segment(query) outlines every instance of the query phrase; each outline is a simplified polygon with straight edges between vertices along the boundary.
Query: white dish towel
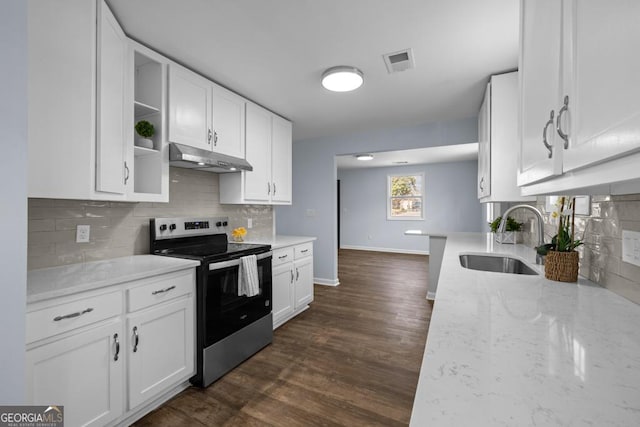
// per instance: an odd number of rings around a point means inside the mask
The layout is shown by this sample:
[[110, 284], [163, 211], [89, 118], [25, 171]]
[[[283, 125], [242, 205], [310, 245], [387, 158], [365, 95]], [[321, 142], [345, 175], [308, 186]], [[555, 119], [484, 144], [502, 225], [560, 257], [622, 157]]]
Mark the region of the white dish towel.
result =
[[257, 295], [260, 293], [258, 272], [257, 265], [257, 259], [256, 255], [251, 255], [240, 258], [239, 274], [238, 279], [239, 280], [238, 287], [238, 296], [246, 295], [248, 297], [252, 297]]

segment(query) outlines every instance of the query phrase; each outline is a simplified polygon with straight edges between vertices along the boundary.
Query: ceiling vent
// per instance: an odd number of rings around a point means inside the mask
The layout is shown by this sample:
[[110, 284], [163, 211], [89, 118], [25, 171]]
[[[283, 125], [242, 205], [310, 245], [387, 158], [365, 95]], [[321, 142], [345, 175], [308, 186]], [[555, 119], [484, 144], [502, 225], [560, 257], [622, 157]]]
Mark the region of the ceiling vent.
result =
[[393, 73], [407, 70], [415, 67], [412, 49], [406, 49], [404, 50], [382, 55], [389, 73]]

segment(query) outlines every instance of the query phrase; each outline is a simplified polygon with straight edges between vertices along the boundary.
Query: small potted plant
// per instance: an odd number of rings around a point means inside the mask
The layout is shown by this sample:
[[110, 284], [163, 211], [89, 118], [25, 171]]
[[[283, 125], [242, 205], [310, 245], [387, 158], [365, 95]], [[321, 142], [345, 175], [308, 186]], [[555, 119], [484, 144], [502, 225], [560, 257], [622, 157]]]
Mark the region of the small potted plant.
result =
[[580, 240], [575, 238], [575, 198], [570, 199], [566, 210], [565, 207], [566, 197], [562, 197], [557, 201], [558, 210], [552, 213], [552, 218], [558, 218], [558, 232], [552, 239], [551, 243], [540, 246], [536, 248], [538, 254], [546, 256], [545, 263], [545, 278], [552, 280], [566, 282], [577, 282], [579, 265], [579, 254], [575, 249], [584, 243]]
[[140, 147], [148, 148], [152, 149], [154, 146], [152, 139], [155, 133], [155, 128], [151, 122], [144, 120], [136, 122], [135, 129], [140, 138], [137, 139], [136, 145]]
[[243, 242], [245, 237], [247, 233], [247, 230], [243, 227], [240, 227], [233, 229], [231, 233], [232, 237], [235, 242]]
[[496, 240], [498, 243], [509, 244], [513, 244], [518, 243], [519, 236], [519, 232], [521, 231], [523, 224], [518, 222], [510, 216], [507, 217], [505, 232], [499, 234], [498, 229], [500, 224], [502, 220], [502, 216], [498, 216], [494, 221], [490, 223], [491, 232], [496, 233]]

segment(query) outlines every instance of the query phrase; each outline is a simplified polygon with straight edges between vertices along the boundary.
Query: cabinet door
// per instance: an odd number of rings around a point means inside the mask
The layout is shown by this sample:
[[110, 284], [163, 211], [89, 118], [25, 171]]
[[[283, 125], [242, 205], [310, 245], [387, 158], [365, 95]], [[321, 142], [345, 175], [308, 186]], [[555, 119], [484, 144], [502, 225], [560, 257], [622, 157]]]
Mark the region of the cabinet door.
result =
[[113, 15], [105, 3], [101, 1], [98, 8], [98, 56], [97, 79], [98, 89], [96, 147], [96, 191], [124, 194], [125, 190], [125, 181], [127, 177], [127, 172], [125, 166], [125, 152], [126, 142], [124, 126], [125, 120], [125, 75], [127, 55], [127, 41], [124, 33]]
[[[555, 129], [555, 120], [560, 104], [561, 15], [562, 2], [555, 0], [521, 0], [520, 73], [520, 149], [518, 163], [518, 186], [530, 184], [562, 173], [562, 150]], [[545, 137], [550, 149], [544, 146]]]
[[587, 1], [573, 1], [571, 10], [567, 10], [566, 29], [565, 35], [571, 43], [568, 55], [568, 65], [566, 69], [572, 83], [565, 95], [569, 95], [568, 115], [562, 124], [566, 132], [570, 125], [569, 147], [564, 154], [564, 170], [568, 171], [623, 155], [631, 151], [640, 149], [640, 56], [636, 53], [640, 52], [640, 2], [633, 0], [591, 0]]
[[491, 144], [490, 135], [491, 113], [490, 103], [491, 93], [491, 85], [488, 84], [478, 117], [478, 137], [479, 141], [478, 152], [478, 198], [489, 196], [491, 193]]
[[294, 310], [294, 296], [293, 291], [294, 277], [294, 273], [292, 269], [292, 263], [286, 263], [286, 264], [274, 267], [272, 274], [272, 310], [274, 327], [278, 326], [292, 314]]
[[311, 257], [310, 257], [295, 261], [294, 265], [295, 283], [295, 288], [294, 292], [295, 296], [295, 304], [296, 308], [309, 304], [313, 301], [313, 258]]
[[241, 158], [245, 158], [245, 100], [241, 97], [217, 85], [213, 85], [213, 126], [214, 130], [213, 145], [213, 150], [220, 153]]
[[99, 426], [107, 424], [123, 414], [124, 339], [122, 335], [122, 322], [118, 320], [97, 328], [87, 328], [73, 336], [31, 349], [26, 352], [27, 380], [27, 403], [37, 405], [64, 405], [65, 424], [71, 426], [82, 426], [89, 425]]
[[281, 203], [292, 203], [292, 123], [277, 116], [273, 116], [272, 121], [272, 193], [271, 201]]
[[211, 124], [212, 108], [212, 83], [200, 76], [172, 63], [169, 70], [169, 141], [211, 151], [212, 147], [213, 133]]
[[192, 376], [194, 372], [194, 325], [193, 296], [170, 303], [161, 304], [128, 316], [127, 327], [129, 366], [129, 408], [133, 408], [152, 398], [172, 386]]
[[271, 120], [272, 114], [268, 111], [253, 104], [247, 102], [246, 111], [246, 159], [252, 166], [254, 171], [248, 172], [243, 172], [245, 177], [244, 188], [245, 200], [252, 201], [261, 201], [266, 202], [270, 201], [271, 193]]

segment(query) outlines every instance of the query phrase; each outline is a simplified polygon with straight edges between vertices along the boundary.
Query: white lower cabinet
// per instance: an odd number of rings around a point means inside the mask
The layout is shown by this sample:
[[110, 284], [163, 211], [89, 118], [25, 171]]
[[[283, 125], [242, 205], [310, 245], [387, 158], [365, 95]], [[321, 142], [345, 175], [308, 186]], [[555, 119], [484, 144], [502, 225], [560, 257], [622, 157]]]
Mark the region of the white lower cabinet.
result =
[[182, 389], [185, 383], [195, 372], [195, 318], [194, 314], [195, 270], [189, 269], [111, 286], [107, 290], [89, 291], [31, 304], [27, 306], [27, 345], [26, 354], [27, 376], [27, 404], [48, 405], [63, 405], [66, 426], [98, 426], [128, 424]]
[[272, 292], [274, 329], [280, 326], [284, 323], [308, 308], [314, 297], [313, 288], [314, 284], [313, 277], [313, 242], [308, 242], [292, 246], [279, 248], [273, 251]]
[[64, 405], [64, 421], [67, 426], [101, 426], [107, 424], [121, 416], [124, 412], [122, 396], [124, 367], [122, 321], [116, 318], [98, 327], [87, 327], [65, 338], [56, 340], [26, 351], [27, 387], [27, 403], [38, 405]]

